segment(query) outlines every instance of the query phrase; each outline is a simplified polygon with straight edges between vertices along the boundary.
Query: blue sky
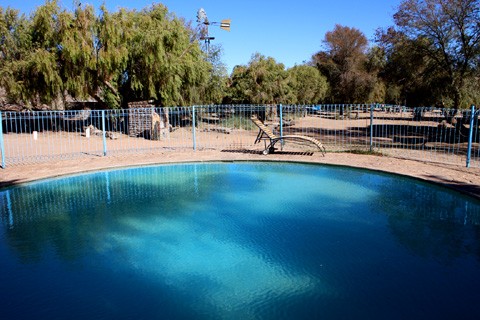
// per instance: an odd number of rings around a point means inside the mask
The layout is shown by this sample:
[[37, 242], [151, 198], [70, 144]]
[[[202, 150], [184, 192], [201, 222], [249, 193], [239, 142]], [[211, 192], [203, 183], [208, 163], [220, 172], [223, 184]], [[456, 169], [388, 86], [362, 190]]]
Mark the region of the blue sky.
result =
[[[161, 2], [178, 16], [195, 22], [198, 9], [203, 7], [210, 21], [219, 21], [223, 19], [232, 19], [231, 31], [227, 32], [217, 27], [210, 27], [210, 33], [215, 39], [212, 43], [222, 44], [224, 51], [223, 59], [230, 73], [235, 65], [247, 64], [253, 53], [258, 52], [264, 55], [273, 57], [276, 61], [284, 64], [288, 68], [309, 60], [314, 53], [322, 49], [322, 41], [327, 31], [333, 30], [335, 24], [357, 28], [365, 34], [371, 40], [377, 27], [387, 27], [393, 24], [392, 17], [401, 0], [373, 0], [369, 1], [349, 0], [301, 0], [289, 1], [281, 0], [273, 1], [245, 0], [241, 1], [167, 0]], [[4, 7], [10, 6], [28, 14], [37, 6], [42, 5], [45, 0], [1, 0], [0, 5]], [[123, 0], [106, 0], [106, 6], [111, 11], [115, 11], [119, 7], [123, 7], [141, 9], [152, 4], [152, 1], [144, 0], [131, 1]], [[85, 0], [81, 3], [91, 3], [97, 10], [104, 0]], [[73, 2], [69, 0], [61, 0], [62, 7], [73, 8]]]

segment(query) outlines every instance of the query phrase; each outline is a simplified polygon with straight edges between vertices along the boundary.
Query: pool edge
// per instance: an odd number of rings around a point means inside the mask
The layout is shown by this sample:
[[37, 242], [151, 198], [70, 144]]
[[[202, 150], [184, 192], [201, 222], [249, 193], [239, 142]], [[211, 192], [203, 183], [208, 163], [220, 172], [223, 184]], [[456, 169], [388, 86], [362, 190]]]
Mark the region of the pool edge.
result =
[[[188, 159], [161, 157], [144, 157], [137, 162], [128, 162], [130, 163], [112, 161], [106, 164], [101, 162], [92, 167], [79, 169], [73, 166], [59, 173], [51, 170], [33, 177], [7, 181], [0, 181], [0, 191], [21, 185], [35, 182], [43, 180], [53, 179], [76, 175], [86, 174], [95, 172], [149, 166], [195, 163], [222, 162], [269, 162], [296, 163], [360, 169], [368, 171], [405, 177], [447, 188], [478, 200], [480, 200], [480, 189], [477, 184], [470, 184], [460, 181], [454, 179], [450, 176], [444, 177], [439, 174], [436, 169], [445, 170], [445, 166], [433, 163], [427, 163], [420, 161], [399, 158], [383, 157], [372, 155], [355, 155], [355, 159], [362, 158], [366, 158], [373, 159], [374, 165], [370, 163], [361, 163], [348, 164], [348, 155], [346, 161], [336, 161], [338, 157], [346, 156], [343, 154], [330, 153], [325, 157], [310, 157], [306, 160], [304, 155], [293, 159], [279, 155], [271, 155], [267, 156], [259, 155], [249, 155], [239, 156], [237, 155], [233, 158], [221, 153], [213, 155], [208, 155], [204, 158], [192, 156], [203, 151], [193, 153], [187, 153]], [[399, 167], [398, 162], [403, 167], [403, 171], [411, 165], [425, 165], [433, 169], [420, 172], [399, 172]], [[464, 169], [452, 166], [447, 168], [454, 174], [460, 172], [465, 175]], [[388, 165], [395, 161], [398, 166]], [[470, 174], [477, 177], [476, 171]], [[16, 170], [22, 170], [22, 167], [17, 167]], [[41, 166], [41, 164], [36, 164], [36, 166]]]

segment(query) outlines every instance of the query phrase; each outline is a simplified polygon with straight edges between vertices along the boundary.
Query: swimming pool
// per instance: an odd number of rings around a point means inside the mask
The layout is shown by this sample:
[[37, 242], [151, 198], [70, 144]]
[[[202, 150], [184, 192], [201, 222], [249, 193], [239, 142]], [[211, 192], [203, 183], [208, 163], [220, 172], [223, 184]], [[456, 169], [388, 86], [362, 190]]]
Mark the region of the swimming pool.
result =
[[87, 318], [244, 319], [309, 318], [336, 319], [475, 318], [480, 316], [480, 206], [478, 201], [449, 190], [407, 178], [348, 168], [288, 163], [199, 163], [143, 167], [101, 172], [42, 181], [0, 191], [0, 307], [2, 318], [15, 319]]

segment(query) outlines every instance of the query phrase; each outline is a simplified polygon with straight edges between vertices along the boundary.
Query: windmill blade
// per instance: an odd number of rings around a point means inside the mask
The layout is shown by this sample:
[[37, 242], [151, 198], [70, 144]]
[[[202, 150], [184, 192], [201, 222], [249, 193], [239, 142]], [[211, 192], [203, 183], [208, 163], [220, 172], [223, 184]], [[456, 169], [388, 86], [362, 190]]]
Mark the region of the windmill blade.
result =
[[203, 20], [203, 23], [208, 24], [208, 19], [205, 10], [202, 8], [200, 8], [197, 13], [197, 21], [198, 23], [202, 23]]
[[220, 28], [227, 31], [230, 31], [231, 21], [231, 19], [225, 19], [227, 20], [222, 20], [220, 24]]

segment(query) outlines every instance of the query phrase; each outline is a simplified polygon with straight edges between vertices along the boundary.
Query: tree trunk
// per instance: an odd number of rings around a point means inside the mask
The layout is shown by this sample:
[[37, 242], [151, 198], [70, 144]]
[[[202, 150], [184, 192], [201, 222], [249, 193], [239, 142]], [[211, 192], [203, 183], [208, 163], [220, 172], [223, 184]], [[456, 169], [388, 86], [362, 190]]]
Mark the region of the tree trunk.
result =
[[121, 99], [116, 89], [106, 80], [103, 81], [103, 82], [108, 89], [115, 95], [118, 102], [122, 101], [121, 100]]
[[92, 97], [103, 107], [101, 108], [108, 109], [108, 107], [104, 101], [96, 94], [93, 94]]

